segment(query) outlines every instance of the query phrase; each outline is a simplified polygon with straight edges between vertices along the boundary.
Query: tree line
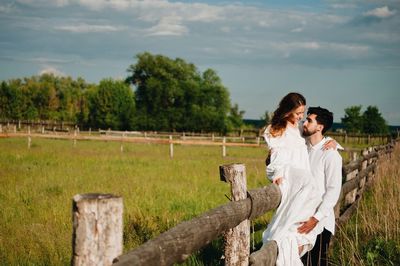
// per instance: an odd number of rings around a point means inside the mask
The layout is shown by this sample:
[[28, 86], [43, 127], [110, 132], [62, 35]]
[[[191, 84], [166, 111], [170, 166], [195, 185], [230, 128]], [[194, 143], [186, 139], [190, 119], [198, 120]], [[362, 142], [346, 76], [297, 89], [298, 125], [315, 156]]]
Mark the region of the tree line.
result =
[[214, 70], [210, 69], [200, 72], [195, 65], [178, 58], [174, 60], [162, 55], [154, 55], [146, 52], [136, 55], [137, 62], [128, 68], [129, 75], [125, 80], [103, 79], [97, 84], [89, 83], [81, 78], [75, 80], [70, 77], [61, 77], [48, 74], [20, 79], [13, 79], [1, 82], [0, 91], [0, 120], [45, 120], [66, 121], [76, 123], [83, 127], [102, 128], [110, 128], [116, 130], [137, 130], [226, 132], [243, 125], [243, 111], [239, 110], [239, 106], [231, 103], [228, 90], [222, 83], [220, 78]]
[[[230, 98], [228, 89], [223, 85], [221, 79], [214, 70], [210, 69], [200, 72], [195, 65], [180, 58], [172, 59], [162, 55], [156, 55], [147, 52], [136, 55], [136, 63], [129, 66], [126, 80], [103, 79], [97, 84], [87, 82], [81, 78], [62, 77], [46, 74], [1, 82], [0, 91], [0, 120], [48, 120], [73, 122], [84, 128], [110, 128], [114, 130], [192, 131], [199, 132], [219, 132], [224, 133], [244, 126], [243, 119], [244, 111], [240, 110], [238, 104], [232, 104]], [[361, 115], [361, 106], [353, 106], [345, 109], [345, 117], [341, 120], [347, 132], [382, 133], [388, 133], [388, 128], [377, 107], [373, 106], [368, 106], [365, 112]], [[267, 111], [261, 119], [268, 123], [269, 115]]]

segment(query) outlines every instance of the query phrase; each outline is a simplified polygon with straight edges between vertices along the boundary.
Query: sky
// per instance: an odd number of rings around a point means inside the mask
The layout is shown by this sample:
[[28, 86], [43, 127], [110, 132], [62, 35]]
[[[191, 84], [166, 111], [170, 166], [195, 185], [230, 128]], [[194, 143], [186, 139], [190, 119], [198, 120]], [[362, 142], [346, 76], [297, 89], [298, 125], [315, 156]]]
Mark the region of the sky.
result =
[[181, 58], [196, 65], [201, 73], [210, 67], [215, 70], [230, 93], [232, 103], [238, 103], [240, 109], [245, 111], [244, 118], [259, 119], [266, 111], [273, 112], [282, 97], [292, 91], [301, 93], [306, 97], [308, 106], [322, 106], [334, 112], [336, 123], [344, 116], [344, 108], [361, 104], [363, 112], [368, 105], [377, 106], [389, 125], [400, 125], [400, 0], [379, 0], [316, 1], [312, 0], [226, 1], [108, 0], [0, 0], [0, 80], [5, 80], [49, 73], [62, 76], [82, 77], [89, 82], [98, 82], [104, 78], [124, 79], [128, 75], [127, 68], [136, 62], [136, 55], [145, 51], [174, 58]]

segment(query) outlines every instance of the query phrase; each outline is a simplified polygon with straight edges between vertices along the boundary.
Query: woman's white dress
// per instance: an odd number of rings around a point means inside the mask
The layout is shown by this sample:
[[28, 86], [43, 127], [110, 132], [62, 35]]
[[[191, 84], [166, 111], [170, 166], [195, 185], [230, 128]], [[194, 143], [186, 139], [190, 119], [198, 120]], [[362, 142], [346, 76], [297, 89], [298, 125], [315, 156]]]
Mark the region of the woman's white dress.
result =
[[[267, 175], [270, 180], [274, 180], [275, 178], [282, 177], [282, 182], [279, 186], [282, 196], [280, 204], [267, 228], [263, 233], [263, 243], [273, 240], [277, 242], [278, 250], [278, 255], [276, 265], [294, 266], [295, 265], [303, 265], [300, 258], [303, 254], [312, 249], [318, 234], [322, 232], [322, 228], [317, 225], [309, 234], [299, 234], [296, 229], [301, 225], [300, 223], [306, 221], [313, 216], [322, 199], [317, 192], [316, 184], [313, 184], [312, 177], [305, 139], [301, 137], [300, 129], [288, 126], [282, 136], [276, 137], [272, 137], [269, 133], [269, 127], [264, 134], [264, 137], [268, 146], [272, 151], [270, 164], [267, 167]], [[298, 246], [304, 246], [301, 256], [299, 255]]]

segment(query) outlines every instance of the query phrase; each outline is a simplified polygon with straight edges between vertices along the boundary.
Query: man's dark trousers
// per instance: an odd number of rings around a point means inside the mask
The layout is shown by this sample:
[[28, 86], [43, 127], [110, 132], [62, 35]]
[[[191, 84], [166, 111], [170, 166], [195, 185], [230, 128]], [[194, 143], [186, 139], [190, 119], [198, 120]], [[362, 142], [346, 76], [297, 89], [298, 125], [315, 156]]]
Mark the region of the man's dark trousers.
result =
[[328, 265], [327, 255], [329, 244], [331, 237], [332, 233], [324, 228], [323, 232], [317, 236], [316, 242], [312, 250], [305, 254], [301, 259], [304, 265], [309, 266], [324, 266]]

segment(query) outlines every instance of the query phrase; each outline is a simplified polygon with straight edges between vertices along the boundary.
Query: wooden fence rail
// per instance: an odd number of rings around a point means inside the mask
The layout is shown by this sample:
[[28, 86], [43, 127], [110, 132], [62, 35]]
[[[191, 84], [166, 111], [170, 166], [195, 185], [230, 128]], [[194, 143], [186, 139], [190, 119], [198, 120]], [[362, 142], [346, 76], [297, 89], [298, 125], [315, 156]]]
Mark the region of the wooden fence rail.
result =
[[[248, 191], [246, 198], [240, 200], [243, 189], [243, 181], [237, 181], [245, 176], [245, 167], [241, 164], [220, 166], [221, 180], [229, 182], [233, 185], [237, 182], [242, 188], [232, 189], [233, 196], [237, 197], [237, 201], [233, 201], [209, 211], [191, 220], [183, 222], [133, 250], [118, 256], [113, 261], [113, 265], [171, 265], [185, 260], [194, 252], [198, 250], [229, 230], [235, 228], [244, 221], [254, 219], [275, 208], [279, 205], [281, 195], [278, 186], [272, 184], [265, 187]], [[389, 144], [367, 149], [359, 158], [343, 166], [343, 176], [345, 180], [338, 203], [335, 208], [335, 212], [338, 224], [345, 223], [356, 208], [363, 191], [372, 182], [378, 158], [392, 153], [396, 141], [389, 142]], [[251, 254], [248, 258], [237, 260], [225, 258], [225, 262], [230, 261], [228, 265], [244, 265], [248, 263], [252, 265], [274, 265], [276, 260], [277, 248], [275, 241], [271, 241], [263, 246], [260, 250]], [[101, 245], [101, 237], [92, 237], [90, 246], [96, 247]], [[96, 231], [98, 222], [90, 224], [93, 228], [89, 227], [85, 230], [81, 230], [84, 235], [88, 231]], [[239, 234], [237, 241], [249, 241], [249, 234]], [[80, 254], [79, 250], [74, 246], [74, 252]], [[91, 198], [81, 195], [79, 199]], [[110, 215], [104, 215], [104, 218], [110, 218]], [[81, 238], [88, 240], [87, 236]], [[246, 226], [244, 230], [250, 229]], [[74, 265], [83, 265], [78, 263]]]

